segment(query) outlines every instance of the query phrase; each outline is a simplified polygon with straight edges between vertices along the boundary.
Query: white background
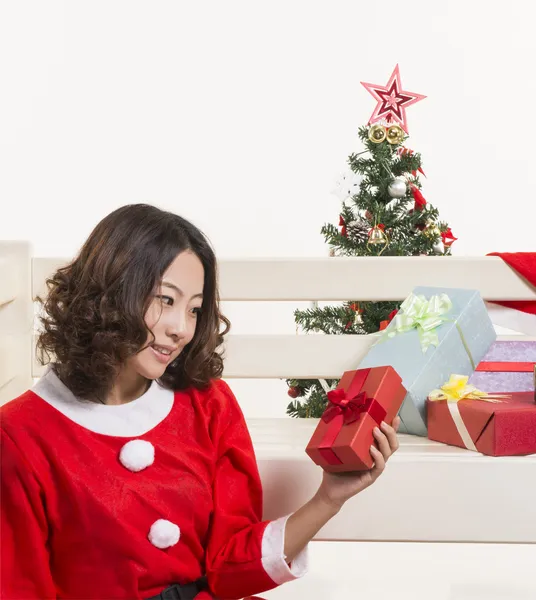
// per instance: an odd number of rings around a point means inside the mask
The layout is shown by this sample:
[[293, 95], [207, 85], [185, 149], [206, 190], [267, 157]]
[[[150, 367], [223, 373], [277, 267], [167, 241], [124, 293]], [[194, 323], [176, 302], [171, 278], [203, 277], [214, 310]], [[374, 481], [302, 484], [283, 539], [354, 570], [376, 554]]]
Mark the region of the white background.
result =
[[[534, 119], [536, 38], [533, 1], [475, 1], [263, 1], [44, 1], [6, 0], [0, 8], [0, 239], [31, 239], [36, 256], [71, 256], [103, 215], [124, 203], [151, 202], [191, 219], [209, 235], [219, 256], [326, 256], [326, 247], [319, 230], [324, 222], [338, 222], [339, 202], [330, 192], [336, 175], [345, 168], [348, 153], [361, 150], [356, 133], [374, 110], [374, 102], [359, 81], [384, 84], [398, 62], [404, 88], [429, 97], [408, 109], [411, 148], [422, 153], [426, 175], [423, 192], [460, 239], [452, 249], [456, 255], [481, 255], [491, 251], [534, 251], [536, 129]], [[271, 598], [340, 597], [394, 598], [476, 600], [482, 598], [527, 599], [536, 593], [521, 549], [473, 550], [367, 545], [342, 545], [335, 553], [318, 544], [311, 578], [272, 593]], [[237, 332], [284, 331], [293, 327], [292, 304], [275, 312], [261, 305], [250, 311], [229, 307]], [[247, 416], [283, 415], [287, 400], [280, 382], [264, 383], [257, 397], [241, 400]], [[335, 585], [330, 573], [342, 568], [354, 574]], [[252, 382], [238, 382], [243, 393]]]
[[[403, 88], [427, 95], [426, 99], [408, 108], [409, 147], [423, 154], [424, 194], [459, 238], [452, 248], [455, 255], [481, 255], [493, 251], [527, 251], [535, 248], [533, 225], [536, 189], [533, 103], [536, 93], [533, 62], [536, 51], [531, 2], [514, 0], [499, 7], [486, 1], [332, 2], [304, 1], [238, 2], [40, 1], [13, 0], [0, 5], [0, 239], [24, 239], [32, 241], [35, 255], [72, 257], [99, 219], [124, 203], [150, 202], [188, 217], [208, 234], [219, 257], [252, 256], [325, 256], [328, 250], [319, 229], [325, 222], [338, 223], [340, 202], [331, 192], [349, 154], [362, 149], [356, 132], [371, 116], [376, 102], [359, 82], [386, 83], [396, 63], [400, 65]], [[292, 312], [299, 304], [224, 305], [235, 333], [292, 332], [295, 328]], [[283, 416], [288, 400], [283, 382], [232, 382], [247, 416]]]
[[325, 256], [326, 248], [319, 230], [323, 223], [338, 221], [339, 201], [330, 193], [335, 176], [345, 167], [348, 153], [362, 149], [355, 132], [368, 121], [376, 103], [359, 82], [386, 83], [396, 63], [400, 64], [403, 87], [428, 96], [407, 110], [412, 148], [422, 153], [426, 175], [423, 192], [460, 239], [452, 248], [455, 254], [480, 255], [492, 251], [521, 251], [535, 248], [527, 213], [535, 214], [535, 158], [533, 106], [536, 95], [533, 2], [516, 0], [499, 3], [479, 1], [332, 2], [302, 1], [149, 2], [106, 0], [60, 2], [3, 1], [0, 14], [0, 170], [0, 239], [32, 239], [38, 255], [71, 255], [100, 218], [120, 204], [145, 201], [179, 212], [206, 231], [220, 256]]

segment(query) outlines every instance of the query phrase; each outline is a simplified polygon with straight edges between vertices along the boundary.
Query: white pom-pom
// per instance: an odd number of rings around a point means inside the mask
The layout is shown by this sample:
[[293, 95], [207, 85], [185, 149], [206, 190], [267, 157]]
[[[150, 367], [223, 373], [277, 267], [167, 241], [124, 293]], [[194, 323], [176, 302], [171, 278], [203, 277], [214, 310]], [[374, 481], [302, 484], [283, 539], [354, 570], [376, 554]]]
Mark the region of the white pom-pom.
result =
[[151, 543], [158, 548], [163, 549], [173, 546], [180, 540], [180, 528], [171, 522], [163, 519], [159, 519], [152, 525], [148, 536]]
[[132, 440], [125, 444], [122, 448], [119, 455], [120, 462], [128, 469], [134, 472], [139, 472], [154, 463], [155, 451], [154, 447], [150, 442], [143, 440]]

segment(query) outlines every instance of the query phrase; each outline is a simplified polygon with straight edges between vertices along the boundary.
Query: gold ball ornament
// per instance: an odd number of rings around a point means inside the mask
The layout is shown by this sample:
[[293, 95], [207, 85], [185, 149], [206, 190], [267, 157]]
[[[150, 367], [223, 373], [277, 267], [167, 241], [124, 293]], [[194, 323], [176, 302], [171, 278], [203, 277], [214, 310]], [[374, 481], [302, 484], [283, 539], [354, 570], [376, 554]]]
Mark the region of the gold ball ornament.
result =
[[369, 140], [375, 143], [379, 144], [385, 141], [387, 133], [384, 126], [379, 124], [375, 124], [370, 128], [369, 133]]
[[388, 143], [395, 145], [402, 143], [404, 139], [404, 132], [401, 127], [397, 125], [393, 125], [388, 128], [386, 136]]
[[438, 226], [434, 223], [433, 222], [429, 222], [423, 232], [425, 236], [431, 239], [438, 238], [439, 238], [441, 234], [441, 232]]

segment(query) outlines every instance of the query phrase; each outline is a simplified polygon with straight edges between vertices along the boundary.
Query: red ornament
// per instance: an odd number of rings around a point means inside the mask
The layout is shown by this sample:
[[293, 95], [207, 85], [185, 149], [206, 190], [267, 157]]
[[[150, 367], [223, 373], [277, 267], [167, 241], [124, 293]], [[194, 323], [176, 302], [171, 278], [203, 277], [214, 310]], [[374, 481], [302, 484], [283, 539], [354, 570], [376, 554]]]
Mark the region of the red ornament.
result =
[[413, 197], [415, 201], [414, 208], [414, 210], [421, 210], [425, 208], [426, 206], [426, 201], [422, 194], [418, 188], [418, 187], [413, 184], [411, 184], [411, 188]]
[[440, 233], [443, 241], [444, 246], [449, 247], [453, 244], [453, 242], [457, 240], [459, 238], [454, 237], [452, 233], [451, 229], [450, 227]]
[[380, 331], [385, 329], [390, 323], [396, 315], [398, 311], [399, 310], [395, 309], [389, 314], [388, 319], [380, 322]]
[[378, 102], [378, 103], [369, 121], [370, 124], [384, 120], [388, 123], [397, 122], [407, 134], [408, 131], [405, 109], [426, 97], [426, 96], [402, 90], [399, 68], [397, 64], [386, 86], [379, 85], [361, 82], [367, 90]]
[[300, 387], [296, 386], [290, 386], [288, 390], [288, 395], [294, 399], [301, 396], [302, 395], [302, 391]]
[[[411, 156], [414, 154], [414, 151], [405, 147], [399, 147], [397, 151], [398, 156], [408, 155]], [[419, 166], [418, 170], [422, 175], [426, 177], [426, 176], [421, 166], [420, 168]], [[417, 171], [413, 170], [412, 172], [412, 176], [415, 177], [417, 173]]]
[[340, 215], [339, 226], [342, 227], [341, 232], [341, 236], [346, 237], [347, 237], [346, 223], [342, 215]]

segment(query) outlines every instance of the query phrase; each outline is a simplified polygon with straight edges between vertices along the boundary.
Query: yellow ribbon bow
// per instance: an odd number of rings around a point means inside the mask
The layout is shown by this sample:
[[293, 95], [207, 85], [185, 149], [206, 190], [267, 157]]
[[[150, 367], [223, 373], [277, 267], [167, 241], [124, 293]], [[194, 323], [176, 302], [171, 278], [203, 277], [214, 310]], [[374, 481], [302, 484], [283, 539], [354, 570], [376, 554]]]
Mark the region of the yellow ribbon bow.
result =
[[481, 400], [489, 402], [501, 402], [500, 398], [507, 398], [508, 395], [489, 394], [476, 388], [474, 385], [467, 385], [468, 377], [454, 374], [450, 376], [449, 381], [442, 385], [440, 389], [435, 389], [430, 392], [428, 399], [433, 401], [446, 400], [449, 402], [458, 402], [461, 400]]

